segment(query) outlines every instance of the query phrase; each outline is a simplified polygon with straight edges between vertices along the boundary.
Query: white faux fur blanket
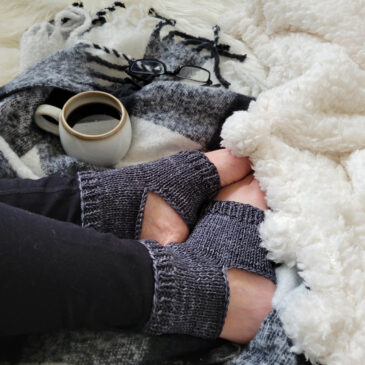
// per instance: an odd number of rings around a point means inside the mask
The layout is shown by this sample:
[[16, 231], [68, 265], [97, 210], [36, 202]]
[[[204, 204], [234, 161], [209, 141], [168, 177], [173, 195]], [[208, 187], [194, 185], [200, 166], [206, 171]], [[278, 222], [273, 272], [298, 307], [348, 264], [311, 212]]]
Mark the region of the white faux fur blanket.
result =
[[[363, 364], [365, 357], [365, 205], [365, 64], [365, 0], [306, 1], [298, 0], [203, 0], [199, 1], [157, 0], [129, 0], [126, 4], [139, 4], [145, 8], [154, 7], [163, 15], [178, 19], [177, 29], [209, 37], [212, 25], [220, 24], [222, 41], [230, 44], [233, 52], [249, 54], [247, 59], [239, 68], [228, 60], [222, 66], [222, 72], [231, 76], [238, 73], [237, 82], [232, 84], [233, 90], [257, 97], [257, 101], [251, 104], [248, 112], [237, 112], [227, 120], [222, 133], [225, 145], [239, 155], [250, 156], [270, 208], [260, 232], [273, 260], [286, 264], [279, 274], [279, 286], [273, 303], [279, 311], [287, 333], [294, 342], [294, 350], [324, 364]], [[36, 22], [51, 18], [72, 1], [30, 0], [5, 1], [0, 4], [0, 84], [6, 83], [20, 71], [18, 39], [24, 30]], [[90, 0], [84, 2], [86, 8], [94, 10], [106, 5], [109, 1]], [[101, 42], [111, 47], [116, 45], [110, 36], [109, 43]]]
[[294, 341], [296, 351], [302, 351], [313, 360], [328, 364], [364, 364], [365, 358], [365, 55], [365, 1], [346, 1], [256, 0], [245, 2], [240, 11], [234, 13], [224, 29], [245, 41], [268, 71], [266, 82], [270, 89], [259, 95], [257, 102], [250, 104], [249, 112], [238, 112], [226, 121], [223, 132], [224, 145], [240, 155], [249, 155], [254, 163], [256, 175], [267, 195], [267, 201], [272, 210], [267, 215], [261, 231], [264, 242], [274, 260], [296, 268], [305, 283], [276, 301], [287, 333]]

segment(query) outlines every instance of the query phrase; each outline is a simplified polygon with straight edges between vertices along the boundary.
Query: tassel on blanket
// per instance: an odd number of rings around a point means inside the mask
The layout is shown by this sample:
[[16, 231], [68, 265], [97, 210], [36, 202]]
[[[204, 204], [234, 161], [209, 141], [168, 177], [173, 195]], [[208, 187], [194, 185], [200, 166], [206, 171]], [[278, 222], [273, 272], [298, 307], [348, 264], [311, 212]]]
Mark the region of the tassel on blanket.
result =
[[84, 6], [82, 2], [74, 2], [72, 5], [72, 6], [77, 7], [83, 8]]
[[[223, 44], [219, 44], [219, 34], [220, 28], [217, 24], [213, 27], [214, 37], [214, 41], [201, 37], [195, 37], [180, 31], [171, 31], [166, 37], [172, 38], [176, 36], [183, 38], [185, 45], [196, 45], [195, 51], [200, 52], [204, 49], [210, 51], [210, 58], [214, 58], [214, 73], [217, 79], [222, 86], [228, 89], [231, 84], [222, 76], [219, 65], [220, 61], [220, 55], [234, 59], [242, 62], [246, 59], [247, 55], [243, 55], [235, 54], [229, 52], [230, 46]], [[169, 19], [159, 15], [152, 7], [149, 11], [149, 15], [161, 20], [157, 25], [154, 30], [154, 35], [158, 36], [162, 28], [166, 25], [170, 25], [175, 26], [176, 22], [174, 19]]]
[[101, 23], [98, 25], [102, 25], [107, 22], [106, 21], [105, 15], [106, 16], [108, 12], [113, 12], [115, 11], [117, 7], [124, 8], [125, 8], [125, 6], [122, 2], [116, 1], [118, 2], [114, 2], [112, 6], [107, 7], [101, 10], [96, 13], [96, 17], [92, 20], [92, 24], [95, 25], [99, 23]]
[[219, 31], [220, 29], [218, 25], [213, 26], [214, 40], [212, 41], [208, 39], [200, 37], [194, 37], [185, 33], [178, 31], [172, 31], [171, 34], [173, 36], [178, 36], [185, 39], [184, 44], [189, 45], [198, 45], [195, 49], [198, 53], [205, 49], [210, 51], [210, 57], [214, 59], [214, 72], [217, 79], [223, 87], [228, 88], [231, 84], [226, 80], [225, 80], [221, 74], [219, 65], [220, 61], [219, 55], [235, 59], [242, 62], [246, 59], [247, 55], [242, 55], [234, 54], [229, 52], [230, 46], [223, 44], [219, 44]]

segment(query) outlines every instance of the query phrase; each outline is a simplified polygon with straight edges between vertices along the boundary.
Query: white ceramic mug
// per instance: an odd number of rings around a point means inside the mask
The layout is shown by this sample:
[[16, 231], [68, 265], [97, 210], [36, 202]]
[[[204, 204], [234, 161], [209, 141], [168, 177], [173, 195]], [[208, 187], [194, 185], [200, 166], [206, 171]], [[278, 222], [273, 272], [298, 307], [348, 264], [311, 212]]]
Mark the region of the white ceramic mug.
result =
[[[112, 95], [101, 91], [87, 91], [75, 95], [66, 102], [62, 109], [47, 104], [43, 104], [38, 107], [35, 113], [35, 122], [41, 129], [60, 136], [61, 143], [67, 154], [80, 160], [102, 166], [112, 166], [121, 160], [126, 154], [130, 146], [132, 135], [130, 119], [126, 110], [122, 103]], [[58, 126], [45, 118], [45, 116], [53, 118], [57, 121]]]

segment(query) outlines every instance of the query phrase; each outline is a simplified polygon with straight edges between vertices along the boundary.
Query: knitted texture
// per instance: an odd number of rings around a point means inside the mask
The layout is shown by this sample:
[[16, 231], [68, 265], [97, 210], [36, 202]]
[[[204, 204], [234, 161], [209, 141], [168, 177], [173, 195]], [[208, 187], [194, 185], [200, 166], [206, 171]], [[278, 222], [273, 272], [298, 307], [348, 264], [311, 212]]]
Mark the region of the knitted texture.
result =
[[148, 193], [153, 192], [158, 194], [178, 213], [191, 229], [197, 218], [198, 210], [203, 202], [211, 198], [218, 192], [220, 185], [219, 175], [216, 168], [201, 151], [184, 151], [179, 153], [153, 162], [117, 169], [100, 172], [89, 171], [79, 173], [79, 177], [82, 202], [82, 222], [84, 227], [92, 227], [100, 231], [113, 233], [120, 237], [127, 238], [138, 238], [141, 230], [144, 209]]
[[222, 329], [228, 305], [229, 289], [225, 272], [217, 267], [195, 257], [192, 251], [183, 249], [180, 243], [174, 243], [164, 247], [155, 241], [145, 240], [142, 242], [149, 251], [154, 263], [155, 283], [155, 292], [152, 313], [149, 321], [144, 328], [146, 332], [152, 334], [187, 334], [204, 338], [217, 338]]
[[290, 340], [286, 335], [277, 311], [273, 309], [262, 323], [256, 336], [242, 352], [235, 358], [224, 363], [224, 365], [274, 365], [294, 365], [305, 364], [309, 365], [303, 358], [299, 358], [296, 354], [291, 351], [292, 344]]
[[264, 219], [264, 212], [261, 210], [250, 205], [229, 201], [215, 201], [207, 204], [199, 221], [188, 239], [183, 245], [185, 250], [191, 250], [197, 258], [201, 257], [215, 263], [218, 266], [222, 266], [226, 268], [240, 268], [265, 277], [275, 282], [275, 273], [273, 263], [266, 258], [267, 251], [260, 246], [261, 241], [258, 230], [258, 226]]
[[[252, 58], [246, 71], [242, 68], [246, 63], [220, 55], [221, 74], [236, 88], [201, 87], [195, 84], [172, 79], [163, 80], [159, 78], [140, 88], [134, 85], [124, 71], [128, 63], [123, 55], [127, 54], [134, 59], [146, 57], [159, 59], [165, 63], [169, 71], [181, 65], [192, 64], [210, 69], [214, 83], [214, 62], [205, 46], [213, 41], [213, 32], [208, 33], [213, 21], [207, 16], [209, 24], [204, 29], [207, 38], [195, 39], [193, 43], [173, 32], [176, 28], [167, 24], [156, 32], [152, 28], [160, 20], [142, 19], [143, 24], [130, 20], [148, 16], [135, 8], [125, 9], [119, 6], [115, 13], [115, 20], [104, 25], [96, 24], [90, 32], [83, 32], [95, 18], [88, 16], [83, 17], [80, 9], [74, 9], [72, 16], [63, 13], [57, 17], [60, 21], [31, 28], [23, 38], [21, 56], [21, 68], [24, 72], [0, 90], [0, 177], [12, 177], [35, 178], [47, 175], [74, 175], [78, 172], [96, 168], [65, 154], [58, 137], [46, 133], [35, 126], [33, 118], [34, 112], [40, 104], [47, 103], [60, 107], [73, 94], [88, 90], [103, 90], [111, 93], [120, 99], [127, 108], [133, 127], [133, 142], [127, 155], [115, 168], [153, 160], [184, 150], [198, 149], [205, 150], [214, 149], [219, 146], [221, 125], [234, 111], [247, 109], [253, 98], [240, 94], [244, 91], [262, 88], [256, 77], [251, 76]], [[186, 364], [194, 362], [189, 355], [195, 354], [198, 347], [203, 348], [202, 339], [186, 336], [183, 340], [177, 336], [149, 336], [117, 330], [113, 331], [75, 331], [31, 336], [17, 354], [24, 363], [41, 363], [89, 364], [90, 362], [108, 364], [165, 364], [168, 352], [172, 361]], [[229, 46], [219, 40], [213, 44], [220, 50], [228, 50]], [[188, 22], [183, 30], [198, 36]], [[224, 42], [228, 42], [231, 38], [224, 36]], [[229, 352], [234, 356], [236, 347]], [[215, 364], [217, 356], [212, 354]], [[199, 359], [199, 363], [210, 363]], [[106, 21], [112, 14], [107, 14]]]
[[221, 332], [228, 304], [229, 289], [225, 273], [227, 268], [241, 268], [268, 278], [275, 282], [275, 273], [272, 265], [266, 258], [266, 251], [259, 246], [260, 240], [256, 226], [263, 221], [264, 212], [249, 205], [228, 201], [218, 201], [207, 204], [203, 216], [186, 242], [182, 243], [172, 243], [166, 246], [162, 246], [154, 241], [146, 240], [142, 242], [149, 251], [154, 264], [155, 282], [155, 290], [153, 307], [151, 317], [146, 327], [146, 331], [153, 334], [177, 333], [184, 334], [190, 334], [205, 338], [217, 338]]

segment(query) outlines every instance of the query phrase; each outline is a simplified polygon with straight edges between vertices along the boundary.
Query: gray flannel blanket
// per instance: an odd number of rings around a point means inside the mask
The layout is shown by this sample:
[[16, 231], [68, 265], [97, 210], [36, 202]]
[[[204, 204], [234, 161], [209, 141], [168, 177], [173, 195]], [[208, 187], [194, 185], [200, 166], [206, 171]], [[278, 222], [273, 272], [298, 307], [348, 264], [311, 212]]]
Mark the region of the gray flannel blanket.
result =
[[[220, 74], [219, 64], [221, 57], [229, 57], [238, 62], [244, 62], [244, 56], [230, 53], [229, 46], [219, 43], [219, 28], [213, 28], [211, 40], [179, 32], [174, 29], [175, 20], [165, 19], [152, 10], [150, 16], [156, 17], [156, 24], [150, 33], [143, 57], [158, 59], [164, 62], [170, 70], [180, 65], [192, 64], [210, 69], [215, 87], [206, 87], [165, 77], [144, 84], [133, 79], [125, 73], [128, 58], [133, 60], [134, 54], [125, 55], [122, 50], [112, 49], [86, 39], [83, 35], [89, 33], [95, 27], [105, 26], [105, 18], [100, 13], [73, 45], [61, 49], [36, 63], [0, 90], [0, 177], [36, 178], [52, 174], [72, 175], [81, 170], [97, 168], [65, 155], [58, 138], [39, 129], [34, 123], [33, 117], [35, 109], [44, 102], [61, 107], [68, 98], [76, 93], [88, 90], [102, 90], [112, 93], [124, 103], [131, 118], [133, 133], [132, 145], [127, 157], [114, 167], [120, 167], [157, 158], [185, 149], [197, 149], [208, 150], [219, 148], [221, 127], [227, 117], [237, 110], [246, 110], [252, 98], [230, 91], [230, 82]], [[265, 320], [256, 338], [247, 346], [241, 346], [223, 341], [209, 341], [187, 336], [148, 336], [143, 334], [119, 330], [100, 332], [87, 331], [67, 332], [28, 336], [17, 340], [13, 362], [19, 363], [106, 364], [298, 364], [303, 360], [290, 352], [290, 342], [284, 332], [277, 314], [274, 310]], [[42, 29], [30, 29], [27, 35], [27, 41], [36, 40]], [[83, 10], [77, 5], [72, 11], [82, 15]], [[72, 19], [64, 17], [61, 23], [66, 26]], [[52, 32], [52, 21], [46, 31]], [[62, 33], [65, 41], [70, 33]]]

